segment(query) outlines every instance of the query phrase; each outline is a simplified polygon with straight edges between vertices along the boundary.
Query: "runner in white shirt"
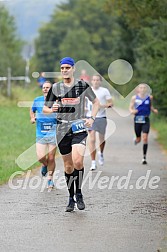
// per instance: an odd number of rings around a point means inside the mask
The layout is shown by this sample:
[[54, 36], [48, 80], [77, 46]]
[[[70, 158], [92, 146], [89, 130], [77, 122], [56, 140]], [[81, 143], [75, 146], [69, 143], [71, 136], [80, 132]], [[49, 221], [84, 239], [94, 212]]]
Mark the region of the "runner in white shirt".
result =
[[[97, 168], [96, 163], [96, 132], [98, 132], [99, 138], [99, 148], [98, 157], [99, 155], [98, 161], [100, 165], [104, 165], [104, 159], [103, 155], [105, 144], [105, 133], [107, 124], [106, 113], [106, 108], [112, 107], [113, 105], [112, 98], [110, 93], [108, 89], [100, 86], [102, 81], [102, 79], [100, 75], [94, 75], [93, 74], [91, 84], [92, 82], [92, 89], [96, 96], [100, 102], [100, 108], [97, 114], [94, 122], [91, 128], [88, 129], [89, 133], [89, 148], [92, 161], [90, 170], [94, 170]], [[92, 104], [87, 98], [86, 103], [86, 117], [91, 117]]]

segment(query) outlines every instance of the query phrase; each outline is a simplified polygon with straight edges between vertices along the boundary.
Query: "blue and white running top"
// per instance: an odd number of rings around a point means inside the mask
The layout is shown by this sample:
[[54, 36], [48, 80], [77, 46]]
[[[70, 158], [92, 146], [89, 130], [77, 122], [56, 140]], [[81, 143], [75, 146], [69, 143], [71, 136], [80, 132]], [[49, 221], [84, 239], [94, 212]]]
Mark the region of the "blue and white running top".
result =
[[138, 111], [138, 113], [134, 116], [138, 116], [142, 115], [145, 116], [149, 116], [151, 111], [151, 101], [150, 96], [148, 96], [143, 99], [141, 98], [137, 95], [136, 94], [135, 105], [135, 109], [139, 110]]
[[56, 134], [56, 124], [57, 122], [56, 117], [56, 113], [48, 114], [49, 115], [42, 113], [42, 112], [45, 100], [43, 95], [39, 97], [35, 98], [32, 106], [32, 110], [35, 114], [36, 112], [36, 137], [54, 137]]

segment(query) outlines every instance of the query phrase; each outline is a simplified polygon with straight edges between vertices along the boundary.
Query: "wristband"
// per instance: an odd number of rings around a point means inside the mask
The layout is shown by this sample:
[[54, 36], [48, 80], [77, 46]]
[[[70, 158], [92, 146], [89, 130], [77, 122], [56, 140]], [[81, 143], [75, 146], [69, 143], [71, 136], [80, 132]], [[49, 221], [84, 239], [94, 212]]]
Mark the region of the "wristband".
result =
[[95, 117], [93, 116], [89, 117], [94, 120], [92, 121], [95, 121]]

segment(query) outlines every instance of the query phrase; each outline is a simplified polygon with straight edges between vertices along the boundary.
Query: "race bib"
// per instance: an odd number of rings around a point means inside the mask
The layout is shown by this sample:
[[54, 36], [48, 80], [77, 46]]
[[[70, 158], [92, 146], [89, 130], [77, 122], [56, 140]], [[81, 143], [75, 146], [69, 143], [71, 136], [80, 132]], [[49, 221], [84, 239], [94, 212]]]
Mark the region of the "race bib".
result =
[[86, 131], [86, 126], [85, 128], [84, 121], [83, 120], [79, 120], [77, 121], [72, 123], [72, 127], [70, 128], [72, 128], [72, 132], [74, 133], [78, 133], [81, 132]]
[[54, 123], [52, 122], [41, 122], [41, 132], [45, 133], [51, 130], [53, 126]]
[[63, 105], [76, 105], [80, 104], [80, 97], [76, 97], [78, 98], [62, 98], [61, 101]]
[[135, 116], [135, 123], [145, 123], [146, 121], [145, 120], [145, 116], [141, 116], [143, 115], [139, 116]]

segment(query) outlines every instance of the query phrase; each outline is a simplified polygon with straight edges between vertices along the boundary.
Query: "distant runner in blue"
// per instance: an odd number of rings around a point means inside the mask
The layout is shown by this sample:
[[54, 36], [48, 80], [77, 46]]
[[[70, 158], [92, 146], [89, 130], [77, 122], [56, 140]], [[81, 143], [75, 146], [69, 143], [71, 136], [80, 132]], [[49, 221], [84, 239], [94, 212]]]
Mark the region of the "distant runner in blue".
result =
[[56, 142], [56, 113], [54, 113], [50, 115], [43, 114], [42, 111], [46, 96], [47, 96], [48, 92], [52, 85], [49, 81], [45, 81], [42, 88], [43, 96], [42, 96], [35, 98], [31, 109], [30, 110], [30, 120], [32, 124], [36, 123], [36, 151], [38, 159], [42, 164], [41, 171], [42, 176], [46, 176], [47, 172], [48, 174], [48, 188], [53, 188], [54, 186], [53, 180], [53, 176], [55, 168], [55, 164]]
[[153, 97], [150, 93], [150, 89], [148, 85], [144, 83], [142, 83], [138, 85], [137, 91], [137, 95], [134, 95], [131, 99], [130, 105], [129, 108], [130, 112], [134, 115], [134, 126], [136, 137], [134, 141], [135, 145], [139, 143], [141, 140], [141, 133], [144, 133], [142, 134], [143, 146], [143, 155], [142, 164], [147, 164], [146, 157], [148, 146], [148, 136], [150, 128], [150, 120], [149, 118], [151, 111], [156, 114], [158, 113], [158, 110], [153, 107]]

